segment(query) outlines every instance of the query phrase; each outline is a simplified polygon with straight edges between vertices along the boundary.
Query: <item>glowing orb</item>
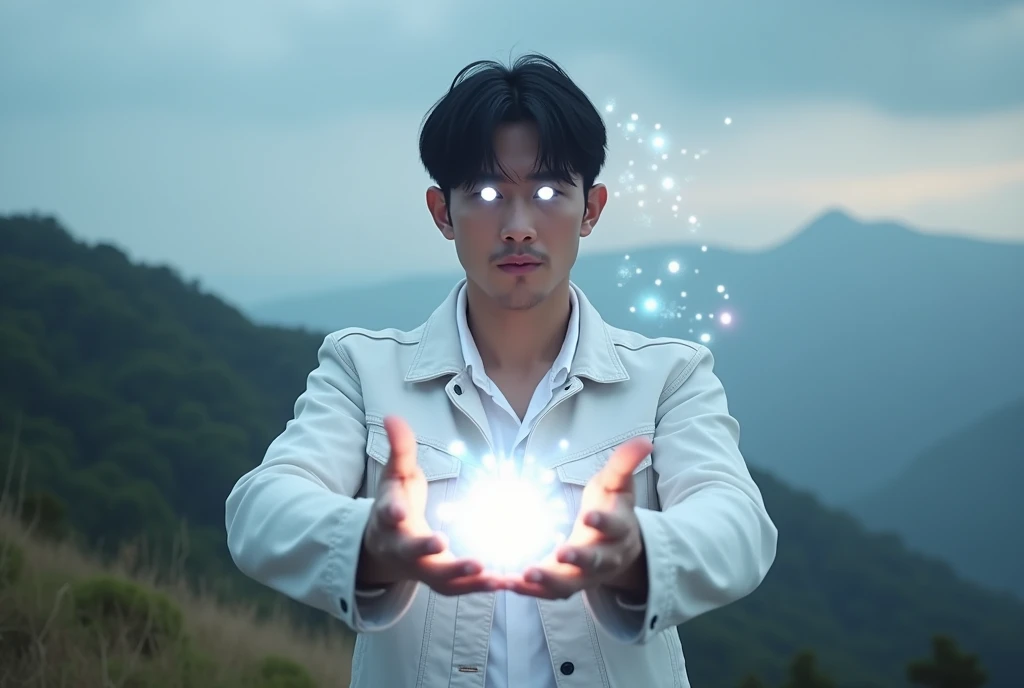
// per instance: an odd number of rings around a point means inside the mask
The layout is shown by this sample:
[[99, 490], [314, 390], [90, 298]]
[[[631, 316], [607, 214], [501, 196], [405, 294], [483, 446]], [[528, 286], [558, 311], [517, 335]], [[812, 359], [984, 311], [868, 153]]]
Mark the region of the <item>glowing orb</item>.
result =
[[497, 461], [489, 455], [483, 462], [483, 469], [464, 471], [466, 481], [459, 489], [459, 499], [439, 505], [436, 515], [445, 527], [453, 554], [458, 557], [474, 557], [491, 570], [518, 571], [540, 561], [568, 537], [572, 522], [567, 505], [552, 471], [539, 473], [533, 469], [534, 461], [528, 457], [522, 470], [518, 470], [513, 462], [507, 460]]

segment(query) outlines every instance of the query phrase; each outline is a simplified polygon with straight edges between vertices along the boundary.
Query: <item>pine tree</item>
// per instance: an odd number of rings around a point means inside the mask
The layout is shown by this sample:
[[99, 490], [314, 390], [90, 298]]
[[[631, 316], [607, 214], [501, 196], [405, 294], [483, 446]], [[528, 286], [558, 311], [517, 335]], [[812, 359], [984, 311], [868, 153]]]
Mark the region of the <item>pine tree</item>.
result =
[[755, 674], [751, 673], [746, 675], [738, 684], [738, 688], [766, 688], [765, 684]]
[[815, 654], [810, 649], [801, 652], [795, 657], [790, 666], [790, 674], [787, 682], [783, 684], [783, 688], [835, 688], [835, 684], [830, 678], [818, 672]]
[[931, 688], [980, 688], [988, 682], [988, 674], [981, 666], [977, 655], [962, 652], [951, 637], [943, 635], [935, 635], [932, 640], [932, 654], [931, 658], [912, 661], [907, 668], [907, 677], [911, 684]]

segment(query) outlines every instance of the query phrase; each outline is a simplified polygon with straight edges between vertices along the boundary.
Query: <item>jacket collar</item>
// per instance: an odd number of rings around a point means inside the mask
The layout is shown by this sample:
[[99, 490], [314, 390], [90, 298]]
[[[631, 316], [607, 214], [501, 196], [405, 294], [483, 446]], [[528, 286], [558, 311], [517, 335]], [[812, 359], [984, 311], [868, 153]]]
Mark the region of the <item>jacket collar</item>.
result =
[[[466, 370], [457, 323], [458, 293], [467, 280], [463, 278], [454, 287], [446, 298], [435, 310], [421, 327], [421, 335], [411, 364], [405, 377], [405, 382], [423, 382], [448, 374], [458, 374]], [[570, 288], [574, 290], [579, 304], [579, 339], [570, 370], [570, 376], [585, 377], [600, 383], [620, 382], [630, 379], [616, 351], [607, 325], [579, 287], [570, 281]]]

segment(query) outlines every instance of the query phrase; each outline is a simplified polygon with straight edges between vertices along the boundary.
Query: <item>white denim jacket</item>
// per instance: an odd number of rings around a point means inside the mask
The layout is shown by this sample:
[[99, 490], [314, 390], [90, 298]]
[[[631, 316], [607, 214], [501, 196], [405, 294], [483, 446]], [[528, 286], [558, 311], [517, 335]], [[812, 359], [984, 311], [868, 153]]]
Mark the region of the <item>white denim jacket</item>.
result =
[[[382, 423], [384, 415], [402, 415], [417, 435], [417, 459], [428, 480], [428, 511], [454, 494], [465, 456], [492, 453], [487, 421], [463, 359], [456, 324], [456, 297], [461, 281], [425, 323], [411, 331], [346, 328], [327, 335], [318, 352], [318, 362], [295, 406], [295, 416], [269, 447], [261, 464], [240, 478], [226, 500], [227, 542], [234, 561], [243, 573], [293, 599], [329, 613], [358, 632], [351, 679], [352, 688], [483, 688], [495, 595], [486, 593], [446, 598], [417, 583], [396, 584], [383, 596], [355, 599], [355, 579], [361, 541], [389, 445]], [[598, 587], [559, 601], [537, 600], [559, 688], [689, 688], [677, 625], [748, 595], [762, 582], [776, 555], [777, 533], [738, 447], [739, 432], [707, 347], [680, 339], [647, 337], [608, 325], [575, 284], [580, 306], [580, 337], [570, 376], [539, 418], [526, 451], [543, 467], [553, 470], [574, 515], [583, 489], [619, 444], [637, 435], [651, 438], [655, 449], [635, 470], [637, 516], [644, 542], [649, 579], [648, 604], [637, 612], [617, 604], [612, 592]]]

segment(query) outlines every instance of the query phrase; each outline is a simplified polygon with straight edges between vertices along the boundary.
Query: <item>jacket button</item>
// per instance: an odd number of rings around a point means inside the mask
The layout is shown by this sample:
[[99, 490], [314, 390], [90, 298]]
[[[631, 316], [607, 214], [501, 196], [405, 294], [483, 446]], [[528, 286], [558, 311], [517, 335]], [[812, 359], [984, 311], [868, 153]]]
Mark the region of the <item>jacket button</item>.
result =
[[346, 600], [342, 599], [340, 599], [340, 605], [341, 611], [346, 614], [348, 610], [348, 606]]
[[460, 385], [456, 384], [453, 389], [456, 395], [460, 395], [464, 392], [463, 391]]
[[560, 670], [563, 675], [571, 675], [574, 671], [574, 666], [572, 662], [565, 662], [560, 666]]

